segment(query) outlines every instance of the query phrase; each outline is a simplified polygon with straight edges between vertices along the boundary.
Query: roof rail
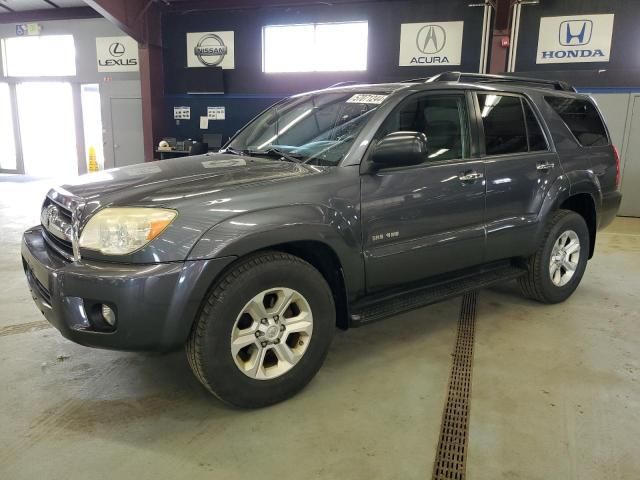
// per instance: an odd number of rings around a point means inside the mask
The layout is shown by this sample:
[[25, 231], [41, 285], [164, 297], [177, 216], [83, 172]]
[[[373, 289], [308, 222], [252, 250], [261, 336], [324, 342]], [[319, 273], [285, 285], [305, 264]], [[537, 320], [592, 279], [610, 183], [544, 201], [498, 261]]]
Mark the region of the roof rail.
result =
[[330, 88], [342, 86], [358, 84], [362, 84], [364, 82], [354, 81], [342, 81], [331, 85], [328, 87], [325, 88]]
[[429, 78], [426, 82], [436, 82], [440, 81], [451, 82], [490, 83], [511, 83], [528, 84], [546, 88], [551, 88], [557, 90], [572, 92], [576, 92], [575, 88], [566, 82], [555, 80], [548, 80], [535, 78], [489, 74], [469, 73], [451, 71], [447, 71]]

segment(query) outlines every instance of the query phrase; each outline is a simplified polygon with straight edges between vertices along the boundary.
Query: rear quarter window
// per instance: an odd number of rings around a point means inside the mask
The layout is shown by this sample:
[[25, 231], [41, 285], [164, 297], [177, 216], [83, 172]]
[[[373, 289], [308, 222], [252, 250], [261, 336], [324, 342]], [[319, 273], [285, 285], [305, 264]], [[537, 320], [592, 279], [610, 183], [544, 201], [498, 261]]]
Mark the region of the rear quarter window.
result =
[[587, 147], [608, 145], [609, 141], [604, 124], [599, 114], [594, 105], [590, 102], [582, 99], [559, 97], [552, 97], [546, 96], [545, 100], [559, 115], [581, 145]]

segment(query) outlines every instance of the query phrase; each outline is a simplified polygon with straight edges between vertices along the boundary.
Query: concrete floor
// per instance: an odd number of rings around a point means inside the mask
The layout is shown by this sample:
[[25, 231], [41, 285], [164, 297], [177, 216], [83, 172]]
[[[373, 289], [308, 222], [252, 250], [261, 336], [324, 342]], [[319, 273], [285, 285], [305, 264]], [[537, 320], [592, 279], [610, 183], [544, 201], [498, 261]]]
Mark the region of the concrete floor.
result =
[[[290, 401], [259, 411], [239, 411], [225, 407], [205, 392], [191, 375], [183, 352], [163, 356], [93, 350], [70, 343], [45, 323], [29, 297], [20, 262], [19, 245], [21, 230], [38, 222], [38, 210], [48, 182], [12, 183], [0, 178], [0, 479], [204, 478], [213, 479], [430, 479], [449, 371], [460, 301], [456, 299], [360, 329], [338, 332], [326, 363], [309, 387]], [[640, 479], [640, 457], [637, 446], [640, 435], [640, 288], [640, 220], [620, 219], [600, 235], [596, 252], [580, 288], [570, 300], [561, 305], [543, 306], [520, 298], [513, 283], [481, 292], [477, 323], [467, 471], [469, 479]]]

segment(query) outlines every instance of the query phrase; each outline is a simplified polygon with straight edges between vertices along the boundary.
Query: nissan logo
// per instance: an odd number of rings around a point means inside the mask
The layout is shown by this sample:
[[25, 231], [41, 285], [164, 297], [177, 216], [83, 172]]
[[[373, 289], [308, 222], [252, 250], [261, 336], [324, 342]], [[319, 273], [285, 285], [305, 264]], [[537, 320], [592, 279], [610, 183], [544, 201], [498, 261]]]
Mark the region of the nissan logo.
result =
[[112, 43], [109, 47], [109, 52], [112, 57], [120, 57], [124, 54], [126, 50], [123, 44], [118, 42], [114, 42], [116, 43]]
[[441, 51], [444, 47], [446, 43], [446, 31], [441, 25], [424, 25], [418, 32], [416, 38], [417, 49], [424, 54], [429, 55], [435, 54]]
[[194, 53], [201, 63], [206, 66], [217, 66], [222, 62], [228, 50], [220, 36], [212, 33], [203, 36], [198, 42], [194, 49]]

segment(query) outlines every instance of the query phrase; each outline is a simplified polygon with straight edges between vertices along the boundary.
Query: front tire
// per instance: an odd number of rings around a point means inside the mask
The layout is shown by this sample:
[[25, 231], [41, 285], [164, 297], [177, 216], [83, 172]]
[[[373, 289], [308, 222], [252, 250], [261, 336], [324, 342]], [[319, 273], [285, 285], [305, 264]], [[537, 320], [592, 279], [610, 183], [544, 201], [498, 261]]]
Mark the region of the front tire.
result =
[[187, 356], [194, 374], [209, 391], [225, 402], [235, 406], [250, 408], [262, 407], [285, 400], [301, 390], [319, 370], [327, 354], [335, 326], [335, 308], [331, 289], [318, 271], [302, 259], [282, 252], [265, 252], [244, 258], [214, 285], [193, 328], [187, 344]]
[[584, 218], [575, 212], [566, 210], [560, 210], [555, 212], [548, 222], [542, 242], [536, 253], [527, 260], [527, 274], [519, 278], [519, 282], [522, 293], [527, 297], [548, 304], [558, 303], [567, 299], [579, 285], [586, 268], [590, 246], [589, 232]]

